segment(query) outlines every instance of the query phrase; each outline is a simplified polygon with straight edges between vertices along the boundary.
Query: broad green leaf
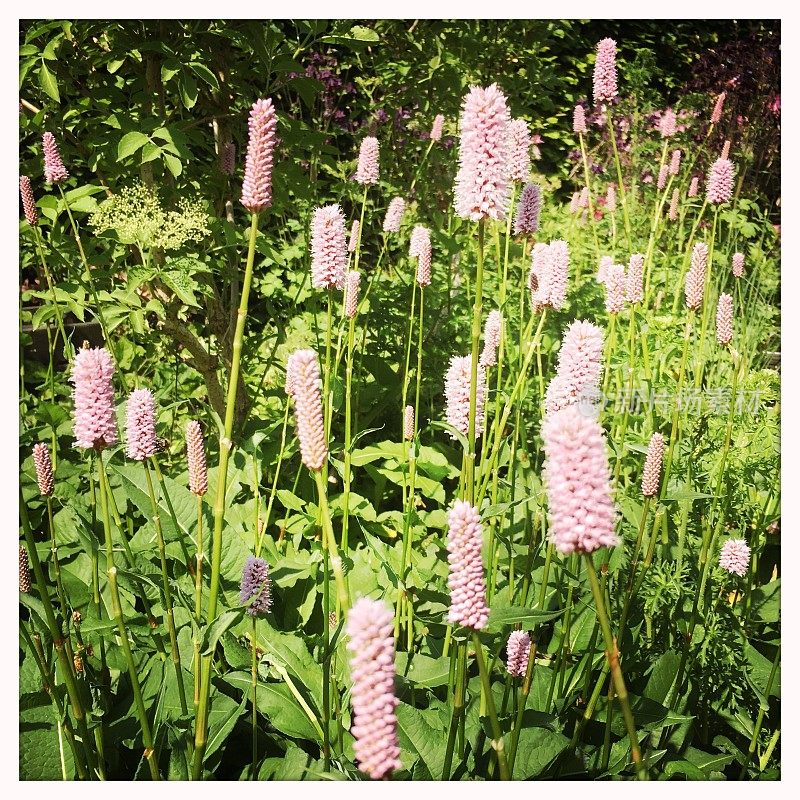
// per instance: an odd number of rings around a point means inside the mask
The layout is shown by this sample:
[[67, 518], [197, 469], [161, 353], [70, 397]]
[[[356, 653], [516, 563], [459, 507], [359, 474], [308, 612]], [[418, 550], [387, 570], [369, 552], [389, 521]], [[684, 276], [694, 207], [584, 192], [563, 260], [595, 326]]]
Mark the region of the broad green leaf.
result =
[[444, 764], [447, 733], [439, 713], [433, 710], [415, 709], [403, 702], [396, 707], [397, 730], [401, 748], [401, 761], [403, 767], [410, 770], [416, 760], [420, 759], [426, 766], [433, 780], [440, 780]]
[[513, 780], [527, 780], [539, 776], [568, 745], [570, 741], [560, 733], [544, 728], [525, 728], [520, 733], [513, 773]]
[[52, 99], [56, 102], [60, 104], [60, 96], [57, 81], [54, 75], [43, 60], [39, 70], [39, 84], [41, 89]]
[[146, 134], [137, 131], [133, 131], [124, 135], [120, 140], [117, 147], [117, 162], [121, 161], [130, 156], [150, 142], [150, 138]]

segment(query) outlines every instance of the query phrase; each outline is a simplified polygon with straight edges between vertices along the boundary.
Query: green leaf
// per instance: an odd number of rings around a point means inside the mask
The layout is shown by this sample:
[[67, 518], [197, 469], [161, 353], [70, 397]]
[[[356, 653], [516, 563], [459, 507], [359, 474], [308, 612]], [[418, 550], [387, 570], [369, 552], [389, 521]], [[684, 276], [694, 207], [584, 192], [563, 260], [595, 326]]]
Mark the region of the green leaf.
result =
[[564, 609], [547, 612], [538, 611], [533, 609], [511, 607], [501, 608], [493, 607], [490, 612], [487, 630], [491, 632], [501, 631], [508, 625], [520, 623], [526, 628], [555, 619], [564, 613]]
[[450, 659], [444, 657], [434, 658], [421, 654], [410, 654], [406, 652], [396, 652], [396, 674], [409, 682], [430, 688], [441, 686], [447, 683], [449, 677]]
[[56, 102], [60, 104], [60, 98], [57, 81], [54, 75], [43, 60], [39, 70], [39, 83], [41, 90]]
[[174, 177], [180, 176], [182, 169], [182, 162], [176, 157], [167, 153], [164, 153], [164, 160], [167, 166], [167, 167]]
[[214, 653], [218, 641], [221, 636], [232, 627], [240, 622], [244, 615], [245, 611], [242, 607], [238, 609], [225, 611], [210, 625], [206, 628], [203, 639], [202, 654], [208, 656]]
[[434, 710], [415, 709], [401, 702], [396, 708], [397, 729], [401, 750], [401, 760], [403, 767], [410, 770], [416, 760], [420, 760], [424, 763], [433, 779], [440, 781], [444, 764], [446, 741], [446, 731], [439, 713]]
[[174, 271], [160, 271], [159, 276], [162, 282], [173, 291], [180, 300], [187, 305], [200, 308], [195, 296], [195, 292], [200, 286], [194, 279], [184, 272]]
[[668, 650], [659, 657], [654, 666], [647, 684], [642, 695], [658, 703], [663, 704], [671, 687], [678, 669], [680, 658], [677, 652]]
[[350, 29], [349, 35], [352, 40], [375, 43], [380, 41], [379, 35], [373, 30], [364, 26], [356, 25]]
[[220, 87], [217, 77], [208, 67], [201, 63], [197, 62], [190, 62], [188, 66], [198, 77], [214, 89], [219, 91]]
[[538, 776], [565, 750], [569, 743], [568, 739], [560, 733], [544, 728], [526, 728], [520, 732], [512, 779], [517, 780], [527, 780]]
[[146, 134], [137, 131], [133, 131], [126, 134], [120, 139], [117, 149], [117, 163], [130, 156], [150, 142], [150, 138]]

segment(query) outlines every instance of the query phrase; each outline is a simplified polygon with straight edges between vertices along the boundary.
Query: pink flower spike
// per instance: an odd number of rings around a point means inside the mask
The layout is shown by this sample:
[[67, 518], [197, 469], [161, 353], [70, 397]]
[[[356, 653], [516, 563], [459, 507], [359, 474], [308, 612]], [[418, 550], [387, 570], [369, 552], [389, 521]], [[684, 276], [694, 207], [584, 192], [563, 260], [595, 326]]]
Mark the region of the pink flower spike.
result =
[[720, 158], [724, 159], [728, 159], [729, 157], [731, 142], [730, 140], [725, 140], [721, 153]]
[[657, 180], [657, 189], [662, 190], [665, 188], [669, 171], [669, 167], [665, 164], [660, 168]]
[[508, 149], [506, 130], [510, 117], [505, 97], [495, 83], [486, 88], [472, 87], [463, 102], [460, 126], [461, 134], [459, 156], [459, 167], [455, 184], [455, 207], [459, 217], [476, 221], [488, 218], [504, 220], [509, 198], [509, 186], [507, 173]]
[[409, 257], [419, 257], [425, 247], [430, 245], [430, 233], [429, 229], [422, 225], [418, 224], [413, 227], [409, 245]]
[[331, 204], [315, 210], [312, 222], [312, 286], [317, 289], [343, 289], [347, 264], [347, 248], [344, 217], [338, 204]]
[[668, 219], [673, 222], [677, 220], [678, 216], [679, 202], [679, 191], [676, 187], [673, 192], [668, 213]]
[[235, 160], [236, 148], [234, 142], [226, 142], [222, 147], [220, 154], [220, 168], [224, 175], [233, 175], [235, 171]]
[[614, 264], [608, 267], [606, 274], [605, 287], [606, 292], [605, 303], [605, 307], [608, 314], [618, 314], [623, 310], [625, 301], [625, 270], [623, 266]]
[[751, 554], [751, 550], [744, 539], [728, 539], [724, 543], [721, 549], [719, 560], [720, 567], [730, 573], [743, 577], [747, 574]]
[[189, 488], [192, 493], [198, 496], [202, 496], [208, 491], [208, 478], [204, 440], [200, 423], [196, 420], [190, 420], [186, 427], [186, 445], [189, 479]]
[[708, 246], [701, 242], [694, 245], [691, 257], [691, 264], [685, 279], [685, 294], [686, 304], [689, 309], [698, 310], [702, 305], [704, 296], [705, 282], [708, 254]]
[[660, 479], [663, 457], [665, 449], [665, 438], [659, 433], [653, 433], [648, 446], [642, 477], [641, 488], [643, 496], [648, 497], [653, 497], [658, 493], [660, 484]]
[[[463, 435], [467, 437], [469, 430], [471, 373], [472, 356], [452, 356], [445, 380], [446, 422]], [[483, 433], [485, 417], [485, 400], [486, 384], [484, 367], [479, 362], [477, 373], [475, 428], [476, 437]], [[457, 438], [451, 434], [451, 438]]]
[[383, 231], [387, 233], [395, 233], [399, 232], [401, 223], [406, 209], [406, 203], [404, 199], [400, 197], [396, 197], [391, 200], [384, 219], [383, 226]]
[[514, 224], [514, 235], [529, 235], [534, 234], [538, 231], [542, 202], [541, 187], [535, 183], [528, 183], [523, 188], [517, 208]]
[[421, 240], [416, 273], [416, 280], [419, 286], [423, 288], [429, 286], [431, 282], [432, 256], [432, 248], [429, 236]]
[[531, 165], [530, 153], [531, 139], [527, 122], [522, 119], [512, 119], [507, 125], [509, 179], [513, 181], [524, 182], [529, 176]]
[[612, 498], [609, 467], [603, 430], [596, 420], [581, 413], [576, 406], [545, 415], [542, 427], [545, 456], [543, 477], [549, 504], [550, 537], [559, 553], [590, 553], [599, 548], [615, 546], [619, 541], [615, 533], [616, 512]]
[[583, 187], [580, 193], [578, 203], [578, 209], [585, 209], [589, 207], [590, 195], [588, 187]]
[[482, 559], [482, 527], [478, 511], [468, 501], [456, 500], [448, 516], [449, 528], [447, 543], [449, 569], [448, 582], [451, 600], [447, 622], [476, 630], [484, 628], [488, 622], [489, 610], [486, 604], [484, 571]]
[[741, 278], [744, 273], [744, 264], [745, 258], [743, 253], [735, 253], [732, 258], [732, 271], [735, 278]]
[[722, 113], [724, 102], [726, 98], [726, 92], [723, 91], [716, 97], [710, 120], [711, 124], [718, 124], [721, 120]]
[[38, 224], [39, 217], [32, 189], [30, 178], [26, 176], [21, 176], [19, 180], [20, 194], [23, 206], [24, 215], [27, 222], [30, 226], [34, 226]]
[[444, 117], [442, 114], [437, 114], [433, 122], [430, 133], [430, 139], [437, 142], [441, 140], [443, 131]]
[[690, 198], [696, 197], [698, 193], [699, 187], [699, 179], [697, 176], [693, 176], [688, 190], [687, 195]]
[[53, 467], [48, 446], [44, 443], [38, 443], [33, 446], [32, 452], [38, 486], [41, 495], [47, 497], [53, 495], [54, 485]]
[[64, 182], [70, 176], [65, 167], [57, 144], [54, 135], [50, 132], [45, 132], [42, 137], [43, 145], [44, 169], [45, 181], [50, 184], [58, 184]]
[[668, 138], [676, 135], [677, 123], [675, 112], [670, 108], [665, 111], [659, 122], [659, 130], [662, 138]]
[[276, 142], [277, 118], [271, 98], [256, 100], [251, 109], [248, 122], [249, 134], [241, 199], [242, 205], [252, 213], [259, 213], [272, 206], [272, 183], [273, 155]]
[[609, 267], [613, 266], [614, 261], [612, 256], [606, 256], [601, 257], [596, 275], [596, 281], [601, 284], [604, 284], [606, 280]]
[[291, 373], [291, 385], [294, 402], [298, 437], [300, 445], [302, 463], [311, 471], [320, 471], [327, 460], [328, 450], [324, 429], [320, 383], [320, 371], [316, 351], [309, 349], [294, 351], [291, 360], [291, 370], [287, 367], [287, 376]]
[[545, 397], [545, 409], [548, 414], [574, 404], [592, 400], [601, 379], [604, 335], [602, 329], [590, 322], [576, 320], [571, 323], [565, 331], [557, 359], [557, 373], [548, 386]]
[[724, 293], [719, 296], [716, 314], [716, 334], [717, 342], [723, 346], [729, 346], [733, 337], [733, 300], [732, 295]]
[[579, 203], [580, 203], [581, 193], [577, 191], [573, 193], [570, 204], [569, 210], [571, 214], [578, 212], [580, 208]]
[[359, 770], [374, 780], [386, 778], [395, 770], [401, 767], [395, 710], [399, 702], [395, 695], [395, 651], [393, 635], [394, 623], [393, 613], [383, 602], [361, 597], [353, 606], [347, 616], [346, 631], [348, 639], [347, 648], [351, 654], [350, 669], [352, 682], [351, 699], [353, 714], [351, 732], [355, 740], [354, 751]]
[[593, 78], [593, 95], [595, 104], [610, 102], [615, 99], [618, 93], [617, 84], [616, 55], [616, 41], [610, 38], [605, 38], [598, 43]]
[[484, 367], [489, 367], [497, 365], [497, 353], [502, 335], [503, 319], [500, 311], [494, 308], [488, 315], [484, 331], [484, 345], [482, 353], [480, 357], [480, 364]]
[[677, 176], [679, 172], [680, 168], [682, 153], [681, 149], [676, 149], [672, 151], [670, 164], [669, 169], [669, 174], [672, 176]]
[[415, 420], [414, 407], [408, 404], [405, 408], [404, 413], [403, 434], [405, 440], [409, 441], [414, 438]]
[[542, 282], [545, 286], [547, 297], [542, 297], [541, 304], [546, 304], [556, 310], [561, 310], [566, 300], [570, 254], [567, 242], [562, 240], [550, 241], [547, 265], [544, 276], [540, 275], [540, 292]]
[[587, 133], [587, 128], [584, 108], [580, 105], [576, 105], [573, 114], [573, 133], [583, 134]]
[[630, 258], [627, 272], [625, 280], [625, 299], [630, 303], [634, 304], [642, 302], [644, 298], [643, 281], [644, 259], [644, 255], [640, 254], [633, 254]]
[[126, 454], [128, 458], [139, 461], [143, 461], [158, 453], [155, 416], [155, 400], [151, 392], [147, 389], [137, 389], [130, 393], [127, 404], [127, 414], [126, 431], [127, 445]]
[[354, 319], [358, 311], [360, 288], [360, 284], [361, 274], [357, 271], [350, 270], [347, 274], [344, 295], [345, 314], [348, 319]]
[[710, 170], [707, 181], [707, 199], [709, 203], [717, 205], [726, 203], [730, 201], [732, 196], [734, 185], [734, 168], [732, 162], [726, 158], [720, 158], [715, 161]]
[[358, 220], [354, 220], [351, 227], [351, 231], [348, 244], [348, 253], [354, 253], [357, 247], [359, 236], [360, 228], [360, 224]]
[[616, 210], [616, 190], [614, 184], [609, 184], [607, 188], [606, 199], [606, 207], [608, 212], [613, 214]]
[[75, 356], [70, 380], [74, 385], [74, 431], [77, 447], [85, 449], [94, 448], [98, 451], [117, 442], [117, 431], [112, 378], [115, 368], [109, 352], [104, 348], [91, 349], [87, 348], [78, 350]]
[[379, 143], [376, 137], [367, 136], [363, 139], [361, 143], [355, 180], [362, 185], [374, 185], [378, 183], [379, 177]]
[[531, 640], [529, 634], [520, 630], [514, 630], [509, 636], [506, 647], [507, 653], [507, 673], [513, 677], [524, 677], [526, 673], [530, 654]]

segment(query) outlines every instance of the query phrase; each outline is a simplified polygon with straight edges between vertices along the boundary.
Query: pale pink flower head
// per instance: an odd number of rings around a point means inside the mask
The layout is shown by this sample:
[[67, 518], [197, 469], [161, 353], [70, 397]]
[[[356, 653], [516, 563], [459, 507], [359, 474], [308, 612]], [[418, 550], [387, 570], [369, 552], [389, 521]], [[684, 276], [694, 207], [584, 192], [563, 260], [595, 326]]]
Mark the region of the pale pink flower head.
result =
[[509, 199], [509, 186], [507, 170], [508, 150], [506, 130], [510, 117], [505, 97], [495, 83], [486, 88], [472, 87], [464, 99], [460, 124], [461, 134], [458, 171], [455, 186], [455, 208], [460, 217], [476, 221], [488, 218], [499, 220], [504, 219]]
[[614, 265], [614, 260], [612, 256], [605, 255], [601, 257], [596, 275], [596, 281], [601, 284], [604, 284], [607, 278], [608, 268]]
[[432, 248], [429, 236], [422, 240], [419, 253], [416, 274], [416, 280], [419, 286], [423, 288], [429, 286], [431, 282], [432, 258]]
[[332, 204], [315, 209], [312, 222], [312, 286], [317, 289], [343, 289], [347, 264], [347, 247], [344, 216], [338, 204]]
[[672, 151], [670, 164], [669, 169], [669, 174], [676, 177], [679, 173], [682, 155], [682, 151], [680, 149], [676, 149]]
[[585, 111], [582, 105], [576, 105], [573, 114], [573, 132], [575, 133], [582, 134], [587, 132], [587, 127], [586, 122]]
[[528, 633], [520, 630], [514, 630], [509, 636], [506, 647], [507, 653], [507, 673], [513, 677], [524, 677], [526, 673], [530, 654], [531, 640]]
[[89, 349], [85, 348], [77, 351], [73, 363], [71, 381], [74, 385], [74, 431], [77, 447], [85, 449], [94, 448], [98, 451], [117, 442], [117, 431], [112, 378], [115, 369], [113, 361], [108, 351], [104, 348]]
[[726, 92], [723, 91], [716, 97], [710, 120], [712, 124], [718, 124], [721, 120], [722, 113], [724, 102], [726, 98]]
[[[445, 378], [446, 422], [463, 435], [467, 437], [469, 430], [470, 396], [472, 355], [465, 356], [453, 356]], [[485, 400], [486, 384], [484, 367], [479, 363], [477, 373], [475, 429], [476, 437], [481, 435], [484, 429], [485, 413]], [[451, 438], [457, 438], [451, 434]]]
[[296, 384], [295, 377], [295, 351], [288, 356], [285, 371], [285, 382], [284, 386], [286, 394], [291, 398], [294, 399], [295, 389]]
[[653, 433], [648, 446], [642, 477], [641, 488], [643, 496], [648, 497], [653, 497], [659, 492], [661, 470], [665, 448], [665, 438], [659, 433]]
[[593, 95], [595, 104], [609, 102], [615, 99], [618, 93], [617, 82], [616, 55], [616, 41], [610, 38], [605, 38], [598, 42], [593, 78]]
[[361, 143], [355, 180], [362, 185], [374, 185], [378, 183], [379, 177], [379, 143], [376, 137], [368, 136], [363, 139]]
[[484, 367], [488, 367], [495, 366], [497, 362], [497, 353], [502, 335], [503, 319], [500, 311], [494, 308], [488, 315], [484, 331], [484, 346], [480, 358], [480, 364]]
[[735, 278], [741, 278], [744, 273], [744, 265], [745, 257], [743, 253], [736, 252], [732, 258], [732, 271]]
[[661, 117], [659, 121], [659, 130], [662, 138], [668, 138], [676, 135], [677, 123], [676, 115], [673, 109], [668, 108]]
[[699, 180], [698, 176], [693, 176], [688, 190], [687, 195], [690, 198], [696, 197], [698, 193], [699, 187]]
[[726, 158], [720, 158], [715, 161], [710, 170], [707, 180], [707, 199], [709, 203], [717, 205], [726, 203], [730, 201], [733, 193], [734, 183], [734, 168], [732, 162]]
[[538, 229], [542, 203], [541, 187], [536, 183], [528, 183], [523, 188], [517, 208], [514, 224], [514, 235], [530, 235], [536, 233]]
[[190, 420], [186, 427], [186, 446], [190, 491], [197, 496], [202, 496], [208, 491], [208, 476], [204, 440], [200, 423], [196, 420]]
[[751, 550], [744, 539], [728, 539], [723, 543], [720, 553], [719, 564], [725, 571], [743, 578], [747, 573], [751, 554]]
[[430, 133], [430, 139], [437, 142], [441, 140], [443, 131], [444, 117], [442, 114], [437, 114], [433, 122]]
[[386, 213], [383, 224], [383, 231], [387, 233], [395, 233], [399, 232], [401, 223], [406, 209], [406, 201], [400, 197], [396, 197], [391, 200]]
[[53, 467], [48, 446], [44, 443], [38, 443], [33, 446], [33, 458], [38, 486], [41, 495], [47, 497], [53, 495], [54, 485]]
[[21, 176], [19, 180], [20, 194], [23, 206], [24, 215], [26, 220], [29, 225], [34, 226], [38, 224], [39, 217], [32, 189], [30, 178], [26, 176]]
[[277, 118], [271, 98], [256, 100], [251, 109], [248, 122], [249, 134], [241, 199], [242, 205], [252, 213], [259, 213], [272, 206], [272, 178], [274, 149], [276, 144]]
[[720, 157], [724, 159], [728, 159], [729, 157], [731, 142], [730, 140], [725, 140], [721, 153]]
[[616, 512], [612, 498], [609, 467], [603, 430], [595, 419], [580, 412], [576, 406], [547, 414], [542, 425], [545, 456], [543, 477], [549, 504], [550, 538], [560, 553], [590, 553], [599, 548], [615, 546], [619, 541], [615, 533]]
[[570, 213], [573, 214], [577, 213], [580, 210], [579, 201], [580, 203], [581, 193], [577, 191], [572, 194], [569, 209]]
[[614, 264], [609, 266], [606, 273], [605, 288], [606, 292], [605, 301], [605, 307], [608, 314], [618, 314], [623, 310], [625, 301], [625, 268], [621, 265]]
[[54, 135], [50, 132], [45, 132], [42, 138], [43, 146], [44, 168], [45, 182], [52, 184], [58, 184], [64, 182], [70, 176], [65, 167], [57, 144]]
[[537, 274], [539, 285], [537, 296], [537, 302], [541, 305], [547, 305], [558, 311], [563, 307], [566, 299], [570, 255], [567, 242], [562, 240], [555, 240], [549, 243], [548, 254], [541, 272]]
[[316, 351], [309, 349], [294, 351], [291, 362], [291, 369], [287, 366], [287, 376], [291, 371], [291, 395], [294, 399], [297, 430], [303, 464], [311, 471], [320, 471], [327, 460], [328, 450], [324, 429], [320, 382], [320, 371]]
[[691, 257], [691, 264], [685, 279], [685, 294], [686, 304], [689, 309], [696, 310], [702, 306], [704, 294], [708, 254], [708, 247], [705, 243], [699, 242], [694, 245]]
[[532, 311], [537, 314], [541, 309], [542, 305], [538, 300], [541, 299], [540, 290], [540, 276], [544, 276], [549, 269], [550, 248], [547, 243], [538, 242], [534, 244], [532, 255], [532, 261], [528, 279], [528, 286], [531, 297]]
[[360, 223], [358, 220], [354, 220], [352, 224], [348, 244], [348, 253], [354, 253], [358, 245], [360, 227]]
[[236, 148], [234, 143], [229, 141], [223, 144], [220, 153], [220, 168], [224, 175], [233, 175], [235, 171], [236, 157]]
[[668, 212], [668, 217], [670, 221], [676, 221], [678, 217], [679, 203], [679, 189], [675, 188], [673, 192]]
[[604, 338], [602, 329], [590, 322], [576, 320], [569, 325], [565, 332], [557, 359], [557, 373], [548, 386], [545, 397], [545, 409], [548, 414], [574, 404], [593, 400], [601, 378]]
[[635, 304], [642, 302], [644, 298], [643, 281], [644, 259], [644, 255], [637, 253], [630, 257], [627, 273], [625, 279], [625, 301]]
[[479, 513], [468, 501], [456, 500], [448, 516], [449, 528], [447, 543], [449, 569], [448, 582], [451, 601], [447, 622], [476, 630], [484, 628], [488, 622], [489, 610], [486, 604], [484, 571], [482, 559], [482, 527]]
[[725, 346], [729, 346], [733, 337], [733, 297], [729, 294], [724, 293], [719, 296], [716, 314], [716, 337], [719, 344]]
[[351, 270], [347, 274], [344, 295], [345, 316], [349, 319], [354, 319], [358, 311], [360, 288], [360, 284], [361, 276], [360, 272]]
[[127, 444], [126, 454], [128, 458], [139, 461], [143, 461], [155, 455], [158, 451], [155, 415], [155, 400], [150, 390], [146, 389], [135, 389], [129, 396], [127, 404], [126, 432]]
[[351, 698], [353, 717], [351, 732], [355, 740], [354, 751], [359, 770], [374, 780], [384, 779], [401, 766], [395, 709], [399, 702], [395, 695], [395, 671], [394, 620], [393, 613], [383, 602], [362, 597], [353, 605], [347, 616], [346, 631], [348, 639], [347, 648], [350, 653], [350, 670], [352, 683]]
[[414, 438], [415, 422], [415, 416], [414, 407], [411, 405], [407, 405], [404, 411], [403, 434], [405, 440], [409, 441]]
[[613, 214], [616, 210], [617, 207], [616, 202], [616, 189], [614, 184], [609, 184], [607, 188], [606, 199], [606, 207], [608, 212]]
[[409, 257], [419, 257], [425, 247], [430, 245], [430, 233], [429, 229], [422, 225], [418, 224], [413, 227], [409, 245]]
[[512, 119], [507, 125], [508, 147], [508, 158], [509, 180], [523, 182], [527, 180], [531, 166], [530, 152], [531, 140], [527, 122], [522, 119]]
[[662, 191], [665, 187], [669, 173], [669, 165], [665, 165], [661, 166], [659, 172], [657, 180], [657, 188]]
[[590, 194], [588, 187], [583, 187], [580, 193], [578, 201], [578, 209], [585, 209], [589, 207]]

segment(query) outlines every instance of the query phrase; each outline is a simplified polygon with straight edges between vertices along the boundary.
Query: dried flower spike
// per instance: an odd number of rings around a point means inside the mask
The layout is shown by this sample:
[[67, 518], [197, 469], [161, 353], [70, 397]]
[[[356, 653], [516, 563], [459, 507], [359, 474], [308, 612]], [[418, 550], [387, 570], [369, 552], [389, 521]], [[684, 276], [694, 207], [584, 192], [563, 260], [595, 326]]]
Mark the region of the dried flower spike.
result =
[[479, 513], [468, 501], [456, 500], [448, 516], [449, 528], [447, 544], [449, 569], [448, 580], [451, 601], [448, 616], [448, 622], [477, 630], [484, 628], [488, 621], [489, 610], [486, 604], [484, 571], [481, 552], [482, 546], [482, 527]]
[[354, 220], [351, 227], [351, 231], [348, 243], [348, 253], [354, 253], [357, 247], [359, 238], [360, 224], [358, 220]]
[[276, 142], [277, 118], [271, 98], [257, 100], [252, 106], [248, 121], [249, 134], [241, 199], [242, 205], [252, 213], [259, 213], [272, 206], [272, 185], [273, 155]]
[[406, 405], [404, 412], [404, 420], [403, 429], [404, 439], [408, 441], [412, 440], [414, 436], [415, 420], [414, 407], [410, 405]]
[[528, 183], [523, 188], [517, 208], [514, 225], [514, 235], [532, 235], [538, 231], [542, 202], [541, 187], [535, 183]]
[[191, 419], [186, 425], [186, 445], [189, 479], [189, 487], [191, 492], [198, 496], [202, 496], [208, 491], [208, 477], [204, 441], [201, 427], [199, 422]]
[[235, 165], [236, 147], [233, 142], [225, 142], [222, 147], [220, 153], [220, 168], [223, 174], [228, 175], [233, 175], [235, 171]]
[[673, 222], [677, 220], [678, 216], [679, 204], [679, 191], [676, 187], [673, 192], [668, 213], [668, 219]]
[[609, 184], [607, 188], [606, 199], [606, 207], [608, 212], [612, 214], [616, 211], [616, 190], [614, 184]]
[[30, 592], [31, 587], [30, 565], [27, 550], [23, 545], [19, 545], [19, 592], [26, 594]]
[[33, 446], [32, 452], [38, 486], [41, 495], [47, 497], [52, 495], [54, 490], [54, 480], [52, 463], [48, 446], [44, 443], [38, 443]]
[[247, 613], [252, 616], [265, 616], [271, 608], [271, 600], [269, 570], [268, 562], [261, 558], [249, 556], [245, 563], [241, 577], [239, 601], [242, 606], [248, 604]]
[[711, 116], [710, 121], [713, 124], [718, 124], [721, 120], [722, 113], [724, 102], [726, 98], [726, 92], [723, 91], [716, 97]]
[[26, 176], [21, 176], [19, 180], [20, 192], [25, 219], [29, 225], [34, 226], [38, 224], [39, 217], [32, 189], [30, 178]]

